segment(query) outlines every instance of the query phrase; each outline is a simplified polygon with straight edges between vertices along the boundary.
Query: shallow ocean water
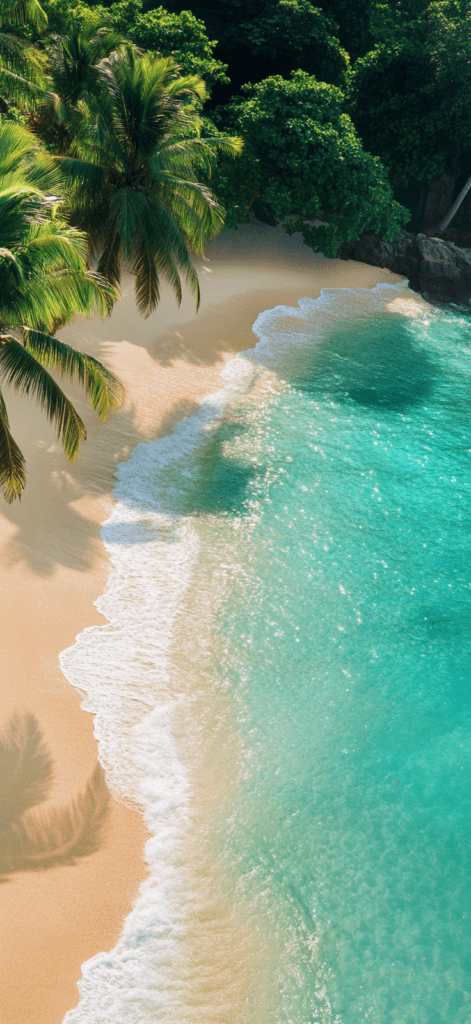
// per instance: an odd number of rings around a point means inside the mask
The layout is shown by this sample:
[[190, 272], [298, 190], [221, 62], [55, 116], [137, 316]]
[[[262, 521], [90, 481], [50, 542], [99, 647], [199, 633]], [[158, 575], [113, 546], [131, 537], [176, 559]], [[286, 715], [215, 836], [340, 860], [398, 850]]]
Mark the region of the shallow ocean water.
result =
[[140, 446], [118, 472], [117, 505], [102, 534], [114, 567], [99, 605], [110, 625], [86, 630], [61, 658], [66, 677], [87, 692], [86, 707], [96, 713], [101, 755], [115, 790], [142, 805], [154, 837], [147, 848], [151, 872], [115, 950], [85, 964], [79, 1008], [66, 1016], [67, 1024], [150, 1024], [155, 1021], [251, 1024], [461, 1024], [471, 1015], [470, 701], [471, 599], [469, 563], [470, 485], [471, 320], [457, 311], [431, 309], [400, 285], [327, 291], [318, 300], [302, 299], [296, 309], [277, 307], [260, 315], [253, 328], [260, 342], [227, 366], [225, 388], [165, 439]]

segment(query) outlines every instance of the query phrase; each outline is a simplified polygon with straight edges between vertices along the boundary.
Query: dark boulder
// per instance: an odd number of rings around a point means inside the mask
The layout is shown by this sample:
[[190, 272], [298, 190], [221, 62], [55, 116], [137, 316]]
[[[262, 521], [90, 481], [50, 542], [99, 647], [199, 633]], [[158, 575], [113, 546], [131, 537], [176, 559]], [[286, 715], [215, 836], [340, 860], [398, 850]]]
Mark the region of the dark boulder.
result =
[[369, 233], [364, 235], [357, 241], [344, 243], [339, 254], [342, 258], [353, 259], [372, 265], [386, 268], [397, 274], [407, 277], [411, 288], [419, 292], [430, 302], [452, 302], [460, 305], [471, 306], [471, 251], [460, 248], [451, 242], [421, 234], [415, 235], [404, 231], [396, 237], [394, 243], [385, 242], [377, 235]]

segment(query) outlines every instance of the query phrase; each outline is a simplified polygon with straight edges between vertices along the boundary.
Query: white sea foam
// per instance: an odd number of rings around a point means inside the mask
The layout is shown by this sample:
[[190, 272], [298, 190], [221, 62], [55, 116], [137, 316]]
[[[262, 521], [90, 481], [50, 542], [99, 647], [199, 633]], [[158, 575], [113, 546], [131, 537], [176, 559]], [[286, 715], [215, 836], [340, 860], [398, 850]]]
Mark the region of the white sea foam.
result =
[[259, 314], [253, 329], [259, 340], [254, 349], [229, 361], [222, 375], [225, 387], [204, 400], [198, 412], [161, 440], [138, 445], [128, 462], [118, 466], [114, 510], [103, 527], [102, 538], [110, 557], [111, 569], [106, 591], [96, 604], [109, 623], [83, 630], [73, 647], [61, 653], [61, 667], [68, 680], [87, 695], [83, 707], [94, 714], [100, 759], [106, 769], [108, 784], [121, 799], [140, 804], [152, 836], [145, 850], [150, 872], [114, 950], [99, 954], [83, 964], [79, 1006], [67, 1013], [63, 1024], [153, 1024], [164, 1020], [179, 1024], [188, 1019], [175, 969], [185, 925], [185, 895], [181, 876], [182, 840], [188, 823], [190, 785], [186, 768], [179, 758], [178, 727], [182, 691], [174, 683], [173, 649], [179, 626], [179, 611], [198, 564], [199, 542], [196, 517], [179, 514], [179, 484], [191, 477], [194, 454], [206, 442], [211, 425], [249, 391], [257, 372], [253, 363], [277, 370], [282, 367], [287, 345], [312, 345], [334, 319], [347, 319], [385, 310], [393, 292], [396, 297], [405, 285], [380, 285], [373, 289], [325, 289], [318, 300], [302, 299], [298, 308], [280, 306]]

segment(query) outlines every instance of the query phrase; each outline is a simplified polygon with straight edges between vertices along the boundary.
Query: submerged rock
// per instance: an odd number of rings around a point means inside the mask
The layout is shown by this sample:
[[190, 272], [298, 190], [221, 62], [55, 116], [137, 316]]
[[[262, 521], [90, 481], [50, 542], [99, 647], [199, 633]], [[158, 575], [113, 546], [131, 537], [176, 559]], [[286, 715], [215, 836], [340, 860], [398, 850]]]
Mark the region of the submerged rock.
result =
[[396, 237], [394, 243], [388, 243], [379, 236], [371, 233], [365, 234], [357, 241], [343, 243], [340, 253], [341, 258], [353, 259], [375, 266], [383, 267], [408, 278], [411, 288], [421, 293], [425, 299], [434, 302], [451, 302], [461, 305], [471, 306], [471, 251], [460, 248], [451, 242], [421, 234], [415, 235], [404, 231]]

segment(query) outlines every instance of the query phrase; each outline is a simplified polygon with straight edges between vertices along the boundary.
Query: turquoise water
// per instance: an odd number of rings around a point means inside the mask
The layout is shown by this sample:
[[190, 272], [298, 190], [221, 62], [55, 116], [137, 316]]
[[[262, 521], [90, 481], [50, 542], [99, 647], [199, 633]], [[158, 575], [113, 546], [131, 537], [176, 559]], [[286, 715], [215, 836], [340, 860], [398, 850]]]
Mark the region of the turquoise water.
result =
[[[203, 506], [227, 520], [223, 529], [212, 525], [230, 573], [224, 601], [217, 613], [218, 673], [232, 694], [245, 750], [238, 797], [218, 822], [214, 837], [234, 893], [264, 935], [272, 953], [270, 1020], [305, 1022], [338, 1020], [345, 1024], [450, 1024], [467, 1020], [471, 1011], [470, 818], [471, 682], [470, 485], [471, 320], [438, 311], [418, 316], [365, 314], [324, 328], [322, 336], [290, 353], [289, 372], [280, 392], [246, 411], [241, 423], [219, 428], [220, 451], [205, 479]], [[261, 1021], [254, 1007], [246, 1019]]]
[[[413, 302], [407, 289], [382, 285], [374, 289], [341, 289], [262, 313], [254, 326], [258, 346], [228, 365], [226, 389], [163, 440], [140, 446], [119, 470], [118, 503], [103, 535], [115, 569], [100, 608], [111, 622], [84, 632], [62, 661], [69, 678], [88, 691], [103, 754], [118, 790], [142, 801], [154, 836], [148, 855], [153, 872], [115, 950], [86, 964], [80, 1008], [68, 1014], [71, 1024], [114, 1024], [191, 1024], [467, 1024], [471, 1016], [470, 696], [471, 604], [469, 561], [470, 494], [471, 318]], [[179, 880], [194, 849], [187, 838], [196, 776], [188, 752], [192, 745], [196, 761], [206, 749], [209, 790], [224, 772], [231, 778], [204, 828], [204, 855], [217, 868], [226, 897], [255, 939], [252, 965], [237, 948], [221, 966], [204, 945], [210, 930], [223, 937], [227, 919], [206, 898], [200, 879], [191, 898]], [[182, 714], [191, 725], [186, 746], [172, 724]]]

